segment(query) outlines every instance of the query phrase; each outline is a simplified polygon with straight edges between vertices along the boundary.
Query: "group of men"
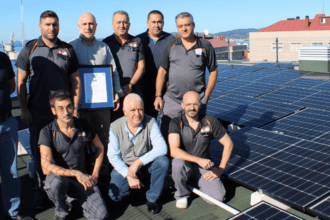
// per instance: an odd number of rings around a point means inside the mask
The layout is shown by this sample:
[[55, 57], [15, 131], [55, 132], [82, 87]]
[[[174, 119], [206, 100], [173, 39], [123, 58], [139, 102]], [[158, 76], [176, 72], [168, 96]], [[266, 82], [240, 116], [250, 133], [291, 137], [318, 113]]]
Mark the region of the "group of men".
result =
[[[139, 189], [144, 186], [140, 176], [150, 175], [150, 187], [146, 194], [148, 211], [155, 214], [160, 211], [157, 201], [161, 195], [164, 183], [170, 169], [177, 190], [175, 194], [176, 207], [182, 209], [187, 208], [187, 199], [190, 194], [187, 185], [188, 178], [194, 178], [202, 191], [221, 201], [224, 200], [225, 190], [220, 178], [230, 157], [233, 145], [224, 128], [214, 117], [205, 115], [206, 105], [215, 84], [217, 76], [217, 64], [213, 47], [207, 40], [200, 39], [193, 34], [195, 25], [191, 14], [184, 12], [176, 16], [175, 20], [179, 35], [176, 39], [170, 34], [163, 31], [164, 17], [161, 12], [155, 10], [148, 14], [147, 31], [135, 37], [128, 34], [130, 26], [129, 16], [124, 10], [113, 13], [112, 26], [115, 33], [101, 42], [95, 39], [97, 24], [94, 15], [86, 12], [80, 16], [78, 26], [80, 33], [78, 38], [67, 43], [58, 39], [59, 27], [59, 19], [55, 12], [47, 11], [41, 14], [39, 28], [42, 34], [39, 38], [28, 42], [19, 55], [16, 64], [18, 68], [17, 81], [17, 90], [22, 112], [21, 117], [22, 122], [29, 125], [31, 147], [35, 170], [35, 192], [34, 209], [44, 209], [48, 197], [55, 205], [55, 219], [65, 219], [69, 212], [68, 203], [75, 198], [82, 206], [87, 219], [106, 219], [108, 215], [107, 208], [99, 191], [98, 183], [103, 184], [108, 188], [110, 198], [115, 201], [121, 201], [129, 197], [131, 189]], [[79, 65], [111, 65], [113, 78], [114, 100], [114, 109], [80, 110], [81, 84], [79, 73]], [[10, 113], [11, 107], [9, 95], [14, 91], [15, 83], [12, 67], [0, 65], [0, 81], [4, 86], [0, 86], [0, 143], [3, 139], [15, 148], [17, 143], [17, 123]], [[17, 173], [10, 173], [10, 169], [16, 169], [16, 154], [12, 151], [12, 161], [13, 167], [0, 166], [3, 180], [9, 184], [2, 184], [3, 191], [20, 188]], [[24, 219], [19, 212], [20, 196], [17, 190], [16, 201], [3, 195], [5, 214], [13, 219]], [[217, 138], [224, 147], [221, 163], [216, 168], [211, 161], [208, 149], [212, 138]], [[160, 129], [155, 119], [162, 108], [163, 112]], [[209, 82], [205, 85], [205, 72], [206, 67], [210, 70]], [[5, 180], [4, 169], [9, 172], [10, 180]], [[95, 149], [93, 162], [85, 158], [91, 158], [93, 150], [92, 145]], [[26, 86], [29, 81], [29, 98]]]

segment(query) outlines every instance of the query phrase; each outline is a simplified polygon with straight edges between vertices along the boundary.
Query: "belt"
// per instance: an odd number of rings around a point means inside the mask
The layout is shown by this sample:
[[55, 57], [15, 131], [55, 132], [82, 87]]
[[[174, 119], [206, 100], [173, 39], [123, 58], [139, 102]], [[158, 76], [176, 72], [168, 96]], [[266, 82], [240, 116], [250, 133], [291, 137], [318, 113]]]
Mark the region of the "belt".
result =
[[10, 112], [4, 116], [1, 116], [0, 119], [0, 123], [5, 121], [11, 116], [12, 116], [11, 112]]

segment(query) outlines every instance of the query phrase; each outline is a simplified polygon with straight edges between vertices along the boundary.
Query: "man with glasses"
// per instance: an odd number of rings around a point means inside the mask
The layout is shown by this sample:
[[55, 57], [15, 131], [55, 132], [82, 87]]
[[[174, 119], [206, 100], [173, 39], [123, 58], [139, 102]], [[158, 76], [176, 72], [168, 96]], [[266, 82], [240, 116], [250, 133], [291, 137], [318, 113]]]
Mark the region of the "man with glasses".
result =
[[123, 110], [125, 115], [111, 124], [110, 133], [110, 141], [108, 151], [108, 155], [110, 162], [114, 168], [111, 174], [111, 179], [109, 193], [111, 199], [117, 202], [121, 201], [130, 196], [130, 189], [140, 189], [144, 186], [141, 180], [142, 175], [151, 175], [150, 182], [150, 187], [146, 194], [148, 211], [156, 215], [160, 210], [157, 201], [161, 195], [163, 189], [164, 181], [168, 173], [169, 165], [169, 161], [166, 156], [167, 150], [166, 144], [159, 130], [157, 123], [153, 117], [144, 114], [144, 107], [142, 99], [139, 95], [133, 93], [126, 96], [124, 100]]
[[[220, 177], [225, 169], [232, 152], [233, 144], [225, 129], [217, 119], [209, 115], [198, 114], [201, 108], [201, 104], [199, 94], [193, 91], [189, 91], [183, 96], [183, 100], [181, 104], [184, 114], [171, 120], [169, 127], [169, 141], [170, 153], [173, 158], [172, 165], [172, 176], [177, 190], [174, 195], [176, 201], [176, 207], [180, 209], [187, 209], [187, 200], [190, 195], [190, 192], [187, 187], [187, 182], [190, 178], [196, 181], [201, 191], [213, 197], [218, 200], [223, 201], [226, 192]], [[209, 148], [210, 142], [214, 137], [224, 146], [221, 161], [218, 167], [214, 167], [210, 159]]]
[[[165, 139], [167, 139], [168, 131], [168, 126], [171, 119], [180, 115], [182, 111], [180, 104], [183, 96], [187, 91], [194, 91], [198, 93], [202, 103], [201, 113], [205, 113], [207, 101], [211, 95], [213, 89], [216, 82], [217, 74], [217, 63], [214, 49], [209, 41], [207, 40], [197, 38], [194, 34], [194, 28], [195, 26], [192, 15], [186, 12], [183, 12], [176, 16], [176, 24], [179, 35], [179, 37], [168, 42], [162, 54], [156, 82], [156, 98], [154, 104], [156, 110], [161, 110], [163, 101], [164, 101], [163, 113], [161, 124], [162, 133]], [[207, 86], [205, 82], [205, 74], [206, 66], [210, 72], [209, 80]], [[167, 83], [166, 94], [162, 97], [163, 89]]]

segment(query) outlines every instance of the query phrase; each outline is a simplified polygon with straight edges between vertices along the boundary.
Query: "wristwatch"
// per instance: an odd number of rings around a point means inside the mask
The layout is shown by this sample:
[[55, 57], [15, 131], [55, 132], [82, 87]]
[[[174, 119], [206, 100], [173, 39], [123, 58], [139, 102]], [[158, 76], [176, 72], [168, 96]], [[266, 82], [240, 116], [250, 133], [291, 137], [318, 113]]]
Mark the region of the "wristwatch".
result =
[[79, 110], [80, 109], [79, 106], [74, 106], [75, 111], [76, 110]]

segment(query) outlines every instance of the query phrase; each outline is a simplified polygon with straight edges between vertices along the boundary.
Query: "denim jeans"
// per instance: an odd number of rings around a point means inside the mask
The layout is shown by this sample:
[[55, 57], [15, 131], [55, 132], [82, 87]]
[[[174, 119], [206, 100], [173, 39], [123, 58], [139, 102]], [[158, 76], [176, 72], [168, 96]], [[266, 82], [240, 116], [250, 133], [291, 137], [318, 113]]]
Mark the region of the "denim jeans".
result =
[[[141, 168], [141, 172], [148, 171], [151, 175], [151, 180], [150, 189], [146, 192], [146, 197], [149, 202], [156, 202], [161, 195], [163, 188], [164, 182], [167, 176], [169, 167], [169, 159], [165, 156], [159, 156], [152, 162], [148, 164]], [[111, 177], [109, 193], [110, 198], [116, 202], [121, 201], [129, 197], [130, 193], [130, 188], [127, 179], [120, 174], [114, 169], [111, 173]]]
[[16, 119], [12, 116], [5, 121], [0, 123], [0, 158], [2, 189], [2, 193], [4, 210], [4, 214], [8, 216], [8, 215], [13, 216], [17, 214], [19, 210], [20, 205], [21, 185], [19, 177], [18, 179], [17, 166], [17, 154], [18, 132], [17, 134], [18, 127], [18, 123]]

